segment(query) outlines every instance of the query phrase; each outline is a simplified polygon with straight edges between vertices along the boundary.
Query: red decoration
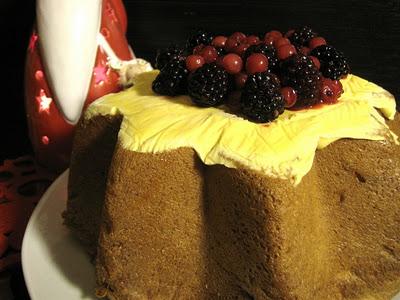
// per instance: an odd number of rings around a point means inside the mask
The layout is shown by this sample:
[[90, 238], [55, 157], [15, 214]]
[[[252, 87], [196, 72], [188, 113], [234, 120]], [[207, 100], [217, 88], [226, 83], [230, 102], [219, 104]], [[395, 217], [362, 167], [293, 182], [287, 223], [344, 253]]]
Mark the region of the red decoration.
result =
[[[72, 139], [75, 126], [66, 122], [57, 105], [52, 104], [54, 99], [54, 94], [49, 85], [45, 73], [38, 43], [40, 43], [40, 34], [34, 30], [31, 37], [27, 53], [25, 72], [25, 103], [30, 137], [35, 153], [37, 161], [41, 164], [59, 172], [68, 167], [72, 144]], [[117, 57], [122, 60], [131, 60], [133, 56], [125, 36], [127, 25], [126, 14], [122, 0], [103, 0], [102, 20], [99, 31], [102, 33]], [[108, 66], [108, 57], [100, 46], [98, 49], [91, 81], [83, 109], [96, 99], [106, 94], [119, 91], [120, 87], [118, 84], [119, 74]]]
[[44, 145], [48, 145], [50, 141], [48, 137], [46, 136], [42, 136], [42, 142]]
[[36, 164], [31, 157], [27, 156], [14, 160], [6, 160], [3, 165], [0, 165], [0, 273], [12, 266], [20, 263], [20, 250], [25, 229], [32, 211], [46, 189], [55, 178], [55, 174], [50, 173]]
[[35, 76], [36, 80], [40, 81], [41, 80], [42, 80], [44, 75], [43, 72], [44, 71], [38, 70], [35, 72]]
[[97, 84], [107, 81], [107, 75], [108, 67], [107, 67], [100, 65], [101, 66], [97, 66], [94, 68], [95, 82]]
[[111, 4], [109, 3], [111, 2], [107, 2], [106, 5], [106, 9], [105, 9], [107, 13], [109, 18], [110, 18], [111, 22], [118, 22], [118, 18], [117, 18], [114, 10]]
[[28, 48], [31, 52], [32, 51], [34, 50], [38, 39], [38, 36], [34, 31], [30, 39]]
[[45, 112], [45, 113], [49, 114], [50, 107], [51, 101], [52, 103], [52, 98], [46, 96], [45, 90], [41, 89], [38, 96], [37, 95], [36, 100], [38, 103], [38, 107], [39, 113]]

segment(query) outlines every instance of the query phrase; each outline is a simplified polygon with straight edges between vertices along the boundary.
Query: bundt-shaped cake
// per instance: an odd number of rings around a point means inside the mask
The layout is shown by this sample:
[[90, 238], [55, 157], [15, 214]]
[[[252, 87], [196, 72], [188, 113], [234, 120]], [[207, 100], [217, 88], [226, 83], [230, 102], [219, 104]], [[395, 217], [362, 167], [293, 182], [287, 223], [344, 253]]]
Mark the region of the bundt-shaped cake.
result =
[[75, 139], [69, 178], [69, 197], [64, 215], [66, 224], [82, 242], [95, 260], [98, 285], [97, 295], [111, 299], [390, 299], [400, 288], [400, 148], [397, 137], [400, 133], [400, 121], [393, 97], [383, 89], [352, 74], [342, 81], [344, 92], [338, 103], [299, 111], [286, 111], [271, 123], [256, 124], [218, 108], [200, 108], [193, 105], [187, 96], [171, 97], [155, 95], [151, 87], [158, 70], [139, 75], [134, 87], [122, 93], [107, 95], [91, 105], [80, 122]]

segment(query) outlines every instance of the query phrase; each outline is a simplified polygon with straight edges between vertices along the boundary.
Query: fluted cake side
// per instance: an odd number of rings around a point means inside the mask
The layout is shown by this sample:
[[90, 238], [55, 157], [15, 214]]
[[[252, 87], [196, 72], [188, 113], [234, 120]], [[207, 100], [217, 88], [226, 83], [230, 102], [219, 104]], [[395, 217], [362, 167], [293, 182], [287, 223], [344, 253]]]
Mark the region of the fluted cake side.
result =
[[[70, 175], [70, 197], [65, 216], [67, 225], [83, 240], [88, 241], [90, 253], [97, 253], [96, 266], [99, 291], [112, 299], [212, 299], [216, 298], [263, 299], [389, 299], [400, 287], [400, 155], [399, 146], [389, 141], [376, 141], [343, 139], [317, 151], [312, 168], [296, 187], [286, 180], [270, 178], [259, 172], [243, 168], [229, 168], [222, 165], [204, 165], [192, 148], [181, 148], [157, 154], [136, 152], [125, 149], [117, 139], [120, 116], [98, 116], [81, 122], [75, 142], [75, 159], [72, 163]], [[388, 124], [394, 133], [400, 134], [399, 115]], [[88, 140], [91, 136], [97, 136], [97, 151]], [[98, 162], [96, 171], [92, 170], [94, 162]], [[99, 146], [109, 149], [99, 151]]]

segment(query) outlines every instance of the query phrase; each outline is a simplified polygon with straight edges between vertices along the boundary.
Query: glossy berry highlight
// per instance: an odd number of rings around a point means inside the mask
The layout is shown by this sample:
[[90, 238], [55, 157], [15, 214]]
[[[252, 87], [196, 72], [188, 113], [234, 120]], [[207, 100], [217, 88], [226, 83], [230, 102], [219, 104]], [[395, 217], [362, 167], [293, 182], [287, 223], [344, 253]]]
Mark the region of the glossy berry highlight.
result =
[[259, 53], [253, 53], [247, 58], [246, 63], [246, 71], [248, 75], [254, 74], [258, 72], [264, 72], [267, 70], [268, 66], [268, 61], [267, 57], [263, 54]]

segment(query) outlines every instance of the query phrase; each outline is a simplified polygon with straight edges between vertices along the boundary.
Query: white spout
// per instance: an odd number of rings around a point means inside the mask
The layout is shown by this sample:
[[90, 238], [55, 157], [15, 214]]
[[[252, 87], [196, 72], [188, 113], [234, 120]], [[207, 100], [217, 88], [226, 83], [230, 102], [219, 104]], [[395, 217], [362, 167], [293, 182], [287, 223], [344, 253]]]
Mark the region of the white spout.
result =
[[101, 18], [102, 0], [37, 0], [37, 21], [40, 49], [47, 78], [57, 104], [66, 121], [72, 124], [76, 124], [81, 114], [83, 106], [87, 96], [97, 52], [97, 36], [100, 28]]

